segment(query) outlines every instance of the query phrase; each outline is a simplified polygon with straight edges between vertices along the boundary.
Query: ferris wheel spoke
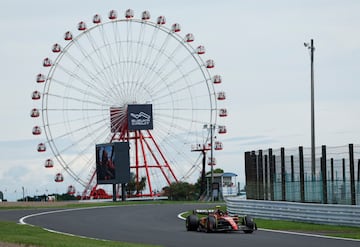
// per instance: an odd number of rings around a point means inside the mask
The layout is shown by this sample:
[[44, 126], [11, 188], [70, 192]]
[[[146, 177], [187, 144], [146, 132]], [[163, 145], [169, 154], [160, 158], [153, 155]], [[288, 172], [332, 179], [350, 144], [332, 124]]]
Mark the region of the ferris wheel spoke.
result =
[[[136, 49], [136, 54], [133, 58], [133, 63], [132, 63], [134, 66], [132, 75], [131, 80], [133, 82], [129, 88], [129, 92], [136, 92], [140, 90], [142, 90], [147, 87], [147, 74], [149, 71], [151, 66], [150, 62], [153, 51], [149, 51], [156, 41], [153, 41], [155, 34], [153, 36], [151, 40], [149, 41], [144, 40], [144, 36], [145, 35], [141, 34], [147, 30], [143, 27], [140, 31], [139, 38]], [[152, 43], [147, 43], [147, 42], [151, 42]]]
[[[105, 54], [108, 59], [108, 64], [112, 66], [115, 62], [114, 61], [114, 57], [113, 52], [111, 48], [111, 44], [107, 36], [106, 32], [103, 27], [104, 26], [100, 26], [99, 29], [100, 34], [101, 38], [103, 44], [101, 45], [104, 47], [106, 54]], [[113, 82], [114, 76], [115, 74], [113, 70], [112, 70], [110, 74], [110, 75], [113, 79], [112, 80]], [[107, 66], [105, 67], [110, 67], [108, 66]]]
[[[200, 164], [196, 161], [200, 160], [198, 158], [194, 163], [194, 160], [190, 158], [186, 152], [182, 151], [179, 152], [179, 145], [175, 143], [168, 141], [172, 138], [179, 138], [179, 136], [166, 136], [167, 138], [162, 139], [165, 141], [161, 144], [166, 147], [166, 149], [167, 153], [172, 154], [176, 154], [175, 156], [171, 156], [171, 155], [168, 156], [169, 162], [170, 165], [174, 168], [174, 172], [177, 174], [184, 174], [179, 179], [181, 180], [187, 177], [195, 171], [200, 169], [199, 168]], [[180, 164], [178, 164], [179, 162], [177, 158], [179, 155], [184, 158], [185, 162], [189, 164], [193, 164], [190, 169]], [[188, 144], [185, 139], [184, 143]], [[181, 142], [182, 140], [183, 139], [178, 140]]]
[[158, 66], [158, 64], [162, 61], [161, 57], [162, 59], [164, 52], [166, 49], [171, 37], [170, 33], [167, 34], [165, 38], [161, 45], [160, 44], [159, 48], [153, 48], [151, 49], [156, 50], [154, 57], [150, 58], [148, 63], [150, 66], [148, 71], [144, 74], [144, 78], [147, 78], [146, 82], [150, 84], [151, 84], [152, 76], [153, 78], [155, 73], [153, 73]]
[[[76, 129], [66, 132], [60, 136], [53, 137], [50, 141], [54, 142], [57, 140], [65, 140], [67, 137], [71, 139], [71, 138], [75, 133], [80, 132], [90, 127], [92, 125], [97, 123], [93, 123], [91, 124], [85, 125]], [[59, 155], [61, 153], [63, 153], [69, 151], [80, 143], [81, 143], [88, 139], [92, 142], [91, 135], [87, 135], [83, 134], [85, 135], [79, 137], [76, 142], [72, 142], [68, 144], [61, 147], [63, 149], [58, 150]]]
[[171, 135], [172, 132], [174, 132], [173, 135], [179, 135], [177, 139], [182, 139], [183, 135], [190, 132], [195, 129], [190, 127], [194, 124], [186, 119], [182, 118], [178, 118], [171, 116], [163, 116], [160, 121], [156, 121], [157, 126], [161, 126], [161, 129], [158, 130], [165, 134], [163, 135], [166, 136]]
[[[62, 68], [67, 74], [73, 78], [74, 78], [74, 80], [71, 84], [59, 81], [56, 81], [61, 84], [65, 87], [71, 87], [76, 90], [80, 92], [81, 91], [79, 83], [87, 87], [92, 90], [91, 91], [87, 90], [86, 96], [92, 96], [98, 98], [98, 97], [102, 98], [106, 98], [109, 94], [113, 94], [115, 92], [108, 87], [104, 87], [101, 82], [103, 80], [96, 79], [94, 78], [99, 78], [99, 75], [96, 76], [91, 74], [91, 72], [87, 73], [87, 75], [90, 75], [90, 81], [86, 79], [81, 77], [75, 73], [71, 72], [73, 71], [68, 71], [63, 68]], [[85, 67], [81, 65], [80, 65], [79, 67]]]
[[133, 23], [129, 21], [127, 24], [126, 41], [125, 39], [126, 44], [126, 48], [127, 74], [126, 79], [129, 84], [127, 88], [127, 92], [128, 94], [132, 92], [133, 92], [133, 80], [137, 65], [136, 62], [136, 57], [138, 54], [138, 41], [134, 39], [133, 28]]
[[122, 34], [117, 30], [121, 30], [121, 27], [120, 27], [118, 22], [115, 22], [113, 26], [112, 24], [115, 42], [115, 48], [117, 60], [117, 78], [120, 78], [122, 82], [123, 81], [126, 81], [126, 63], [123, 62], [126, 61], [125, 52], [123, 47]]
[[[130, 79], [130, 81], [134, 82], [138, 81], [137, 78], [143, 57], [144, 40], [145, 36], [146, 26], [144, 23], [142, 23], [139, 30], [137, 39], [135, 42], [136, 45], [135, 54], [133, 61], [133, 71], [132, 76]], [[132, 85], [134, 84], [132, 84], [129, 90], [132, 91], [139, 89], [136, 86], [139, 84]]]
[[[95, 51], [89, 52], [87, 50], [87, 46], [86, 46], [82, 44], [77, 40], [75, 39], [73, 42], [80, 53], [85, 62], [86, 61], [87, 61], [89, 66], [91, 66], [91, 69], [90, 67], [88, 68], [82, 65], [82, 61], [81, 63], [78, 59], [74, 59], [73, 56], [72, 57], [68, 51], [67, 54], [67, 55], [71, 57], [73, 61], [76, 61], [75, 64], [76, 65], [82, 68], [85, 68], [85, 72], [89, 75], [91, 75], [91, 78], [96, 78], [95, 74], [102, 74], [103, 72], [100, 70], [98, 69], [101, 67], [98, 63], [96, 59], [93, 58], [92, 53]], [[93, 70], [97, 73], [92, 73], [91, 70]], [[102, 83], [104, 83], [103, 80]]]
[[[122, 27], [119, 26], [119, 23], [115, 22], [115, 40], [117, 56], [117, 61], [118, 69], [119, 73], [117, 74], [121, 77], [121, 81], [127, 81], [128, 79], [128, 67], [129, 69], [128, 61], [128, 57], [126, 39], [123, 38], [128, 34], [123, 32], [127, 32], [127, 30], [122, 30]], [[120, 32], [117, 30], [121, 30]]]
[[[69, 88], [73, 89], [78, 92], [80, 92], [87, 96], [89, 96], [103, 100], [104, 99], [109, 99], [118, 97], [121, 93], [120, 90], [110, 90], [114, 87], [104, 87], [100, 86], [95, 83], [90, 82], [85, 79], [81, 78], [73, 73], [66, 70], [61, 67], [63, 71], [64, 71], [76, 80], [77, 81], [71, 82], [73, 83], [65, 82], [61, 81], [54, 78], [53, 81], [56, 82], [61, 85], [65, 88]], [[92, 90], [91, 91], [82, 89], [78, 82]]]
[[[95, 78], [96, 78], [96, 74], [91, 71], [87, 66], [84, 66], [83, 62], [76, 58], [69, 52], [66, 52], [62, 54], [65, 54], [64, 57], [69, 59], [71, 63], [75, 65], [79, 70], [77, 71], [83, 71], [85, 75], [87, 75], [88, 76], [90, 80], [85, 79], [81, 79], [81, 77], [73, 71], [72, 70], [65, 67], [65, 66], [69, 64], [62, 65], [64, 64], [60, 64], [56, 67], [61, 70], [68, 75], [75, 78], [79, 78], [81, 83], [82, 82], [85, 83], [86, 86], [95, 86], [95, 84], [89, 82]], [[89, 55], [83, 54], [88, 61], [89, 59]]]
[[[69, 165], [65, 167], [62, 168], [77, 182], [83, 186], [86, 186], [86, 181], [80, 178], [79, 174], [80, 174], [79, 172], [75, 172], [74, 170], [69, 167], [74, 165], [73, 164], [68, 162], [67, 162]], [[82, 169], [83, 172], [85, 172], [89, 169]], [[90, 165], [90, 162], [87, 162], [88, 165]], [[83, 167], [84, 168], [86, 168], [85, 164]], [[63, 161], [61, 162], [66, 162], [64, 161]]]
[[[179, 129], [186, 130], [184, 131], [189, 130], [188, 128], [184, 126], [184, 123], [193, 124], [195, 123], [206, 124], [206, 122], [202, 120], [198, 120], [191, 118], [181, 117], [181, 116], [180, 112], [184, 112], [186, 111], [179, 111], [173, 110], [180, 113], [172, 115], [158, 113], [160, 114], [158, 115], [162, 117], [161, 118], [162, 122], [166, 122], [166, 118], [173, 120], [170, 122], [172, 122], [171, 126], [176, 126], [178, 130]], [[182, 123], [183, 125], [179, 124]], [[176, 123], [175, 125], [173, 124]]]
[[[74, 41], [76, 45], [76, 46], [80, 51], [85, 60], [86, 60], [96, 73], [95, 74], [90, 71], [90, 67], [89, 69], [84, 66], [82, 62], [78, 61], [75, 64], [79, 67], [85, 70], [85, 75], [88, 75], [94, 83], [89, 84], [92, 86], [96, 85], [96, 88], [108, 88], [108, 86], [109, 82], [113, 83], [112, 77], [108, 75], [112, 73], [107, 72], [106, 68], [110, 67], [111, 66], [105, 64], [103, 57], [103, 56], [96, 45], [94, 40], [93, 42], [91, 37], [90, 39], [88, 34], [87, 36], [94, 55], [95, 54], [96, 58], [94, 58], [92, 54], [86, 51], [85, 44], [81, 44], [80, 42], [76, 41]], [[117, 88], [113, 86], [111, 88], [115, 89]], [[100, 61], [100, 65], [98, 62], [96, 61]]]
[[[159, 84], [162, 85], [161, 81], [165, 78], [171, 78], [171, 75], [177, 72], [179, 72], [179, 68], [181, 68], [180, 64], [184, 63], [186, 60], [192, 58], [191, 54], [185, 57], [180, 63], [175, 61], [175, 56], [180, 49], [184, 47], [183, 46], [180, 42], [174, 49], [170, 55], [167, 55], [162, 49], [158, 50], [158, 59], [160, 62], [160, 56], [161, 54], [164, 58], [160, 65], [158, 66], [152, 66], [154, 67], [152, 75], [147, 81], [149, 85], [147, 86], [151, 88], [151, 87], [156, 88]], [[170, 71], [165, 74], [167, 68], [172, 65], [174, 65], [173, 67]], [[170, 32], [168, 36], [168, 37], [171, 36]], [[156, 67], [156, 71], [155, 68]]]
[[[58, 140], [65, 139], [68, 137], [72, 136], [73, 134], [86, 129], [90, 127], [91, 126], [102, 123], [104, 122], [102, 118], [102, 122], [101, 120], [95, 121], [97, 122], [92, 122], [86, 125], [79, 127], [76, 128], [76, 129], [65, 131], [67, 132], [59, 133], [53, 133], [58, 135], [55, 136], [51, 135], [51, 137], [50, 141], [53, 142], [57, 141]], [[51, 126], [54, 127], [58, 125], [59, 127], [60, 125], [63, 126], [65, 122], [65, 124], [69, 124], [69, 120], [64, 122], [64, 121], [56, 123], [45, 125], [45, 127], [50, 128]], [[70, 122], [76, 123], [82, 120], [82, 118], [78, 118], [76, 119], [72, 119]], [[99, 131], [101, 129], [105, 129], [104, 131], [106, 131], [106, 128], [103, 128], [103, 125], [100, 126], [102, 127], [98, 127]]]
[[[191, 83], [193, 84], [182, 86], [184, 87], [173, 89], [173, 91], [170, 91], [170, 94], [177, 94], [185, 92], [185, 91], [189, 93], [188, 95], [187, 93], [187, 98], [191, 98], [192, 91], [193, 92], [195, 92], [194, 89], [199, 85], [200, 85], [207, 82], [205, 81], [200, 81], [196, 82]], [[161, 90], [155, 93], [156, 97], [153, 99], [157, 101], [167, 97], [168, 93], [169, 95], [169, 88], [166, 88], [167, 91], [166, 92], [164, 87], [163, 89], [158, 89]], [[208, 92], [207, 91], [203, 93], [204, 98], [205, 97], [208, 97]], [[197, 94], [200, 98], [201, 97], [199, 93], [201, 92], [196, 92]], [[180, 101], [183, 99], [179, 99]], [[160, 91], [161, 91], [161, 93], [160, 95]]]
[[[101, 38], [102, 36], [103, 45], [105, 48], [106, 52], [105, 56], [109, 58], [108, 67], [107, 65], [106, 69], [108, 72], [108, 77], [111, 80], [107, 83], [110, 84], [112, 88], [116, 90], [117, 89], [116, 85], [118, 85], [119, 81], [119, 66], [121, 66], [121, 64], [117, 63], [117, 56], [120, 56], [121, 54], [113, 51], [113, 44], [110, 42], [108, 36], [107, 38], [107, 33], [103, 26], [100, 27]], [[121, 95], [121, 93], [118, 89], [116, 94]], [[116, 51], [117, 46], [115, 46], [115, 51]]]
[[[155, 26], [151, 35], [151, 37], [147, 44], [148, 46], [146, 51], [144, 55], [142, 64], [145, 65], [149, 65], [153, 55], [154, 51], [153, 47], [156, 47], [157, 39], [159, 32], [159, 27]], [[146, 66], [142, 66], [138, 72], [137, 74], [139, 75], [138, 79], [136, 80], [145, 83], [147, 78], [146, 77], [148, 69]]]
[[87, 181], [85, 179], [81, 179], [82, 174], [91, 174], [92, 170], [90, 169], [92, 168], [94, 163], [96, 162], [93, 157], [87, 161], [80, 169], [77, 169], [77, 172], [74, 172], [75, 176], [73, 176], [73, 178], [84, 186], [84, 187], [87, 186]]
[[[89, 117], [88, 120], [89, 121], [92, 119], [96, 119], [104, 116], [103, 114], [104, 110], [102, 109], [96, 108], [90, 109], [92, 108], [83, 109], [85, 108], [62, 108], [58, 107], [60, 108], [45, 108], [44, 111], [46, 115], [54, 114], [58, 114], [56, 116], [61, 113], [62, 114], [67, 114], [71, 113], [73, 115], [72, 116], [71, 120], [75, 122], [79, 121], [83, 119], [81, 113], [87, 114], [85, 112], [98, 113], [100, 114], [92, 114], [91, 119]], [[60, 121], [61, 119], [59, 121], [55, 122], [51, 122], [52, 124], [55, 123], [63, 123], [69, 120], [64, 120]], [[100, 123], [105, 119], [101, 119], [94, 122], [92, 122], [93, 123]], [[67, 119], [71, 119], [68, 116]], [[92, 124], [90, 122], [87, 124]]]
[[[88, 40], [88, 42], [92, 48], [93, 53], [96, 55], [96, 59], [100, 62], [100, 68], [106, 68], [110, 67], [111, 64], [110, 63], [108, 60], [107, 56], [102, 53], [101, 48], [102, 48], [101, 46], [97, 44], [97, 42], [92, 35], [87, 32], [85, 33]], [[107, 81], [112, 81], [111, 78], [111, 73], [105, 73]]]
[[[62, 169], [64, 169], [71, 177], [76, 178], [76, 176], [69, 167], [68, 165], [62, 165]], [[55, 157], [59, 162], [61, 164], [66, 164], [66, 162], [62, 156], [58, 153], [54, 155], [56, 156]], [[78, 180], [81, 185], [82, 183], [82, 182], [79, 178]]]
[[[177, 64], [175, 64], [174, 68], [166, 74], [161, 77], [162, 78], [156, 78], [158, 79], [150, 84], [152, 85], [150, 85], [153, 90], [156, 89], [155, 94], [157, 94], [157, 91], [160, 91], [164, 89], [168, 88], [168, 85], [172, 86], [176, 86], [180, 83], [176, 83], [183, 80], [185, 79], [183, 78], [190, 78], [191, 74], [197, 71], [199, 71], [199, 67], [195, 67], [188, 71], [183, 71], [183, 69], [181, 65], [180, 66], [181, 63]], [[171, 78], [171, 80], [166, 82], [168, 83], [166, 84], [162, 83], [163, 78]], [[181, 62], [184, 62], [192, 56], [188, 56]]]
[[[89, 172], [89, 168], [94, 164], [94, 157], [91, 155], [89, 155], [89, 149], [95, 148], [94, 147], [93, 143], [89, 142], [88, 141], [89, 145], [84, 145], [82, 149], [79, 150], [75, 156], [66, 163], [70, 166], [68, 168], [75, 176], [73, 177], [79, 177], [82, 173], [83, 175], [86, 171]], [[93, 141], [97, 142], [102, 140], [102, 136], [98, 135]], [[103, 131], [102, 134], [105, 134], [105, 131]], [[86, 181], [82, 181], [83, 183]], [[73, 169], [70, 168], [73, 167]]]
[[127, 79], [130, 80], [131, 76], [132, 78], [133, 63], [133, 41], [132, 34], [133, 36], [132, 24], [131, 22], [127, 22], [127, 27], [126, 38], [125, 43], [126, 41], [126, 52], [127, 60], [126, 58], [128, 68], [127, 69]]
[[166, 55], [166, 53], [163, 54], [167, 57], [167, 60], [164, 60], [161, 66], [158, 67], [158, 71], [163, 72], [167, 70], [165, 69], [173, 63], [171, 63], [167, 62], [169, 61], [173, 62], [176, 57], [176, 54], [181, 51], [181, 48], [183, 48], [183, 45], [180, 41], [175, 47], [169, 54], [170, 55]]
[[[104, 104], [103, 99], [107, 97], [108, 94], [105, 92], [102, 93], [102, 95], [95, 94], [100, 92], [95, 90], [93, 91], [89, 91], [78, 87], [72, 86], [67, 85], [67, 84], [60, 81], [58, 81], [54, 79], [58, 84], [63, 86], [69, 90], [69, 89], [73, 89], [76, 93], [76, 98], [74, 95], [73, 97], [62, 94], [59, 94], [47, 93], [47, 96], [52, 97], [54, 97], [60, 99], [65, 99], [70, 100], [87, 103], [96, 104], [94, 105]], [[79, 95], [87, 96], [94, 100], [86, 100], [82, 98], [79, 97]]]

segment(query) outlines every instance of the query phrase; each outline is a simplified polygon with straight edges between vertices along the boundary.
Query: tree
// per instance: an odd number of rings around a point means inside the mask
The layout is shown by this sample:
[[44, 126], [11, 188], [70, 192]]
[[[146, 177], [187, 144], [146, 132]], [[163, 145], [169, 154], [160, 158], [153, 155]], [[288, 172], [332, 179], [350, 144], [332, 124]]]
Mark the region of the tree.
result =
[[170, 200], [180, 201], [181, 200], [197, 200], [199, 195], [196, 190], [196, 189], [195, 185], [185, 182], [175, 182], [170, 184], [171, 185], [164, 188], [163, 187], [164, 194], [166, 197], [167, 195]]
[[126, 188], [128, 195], [140, 194], [141, 191], [145, 188], [146, 184], [146, 177], [141, 177], [140, 181], [138, 183], [136, 180], [135, 174], [131, 172], [130, 175], [130, 182], [128, 183], [127, 184]]
[[73, 200], [77, 200], [77, 197], [74, 195], [72, 195], [68, 193], [66, 193], [59, 195], [60, 194], [55, 195], [54, 193], [54, 195], [58, 201], [64, 201]]
[[[216, 174], [224, 173], [224, 170], [220, 168], [217, 168], [213, 170], [213, 173]], [[208, 175], [212, 174], [211, 173], [211, 171], [209, 171], [205, 174]]]
[[[195, 184], [190, 184], [186, 182], [175, 182], [170, 184], [170, 185], [163, 188], [163, 192], [164, 196], [168, 196], [169, 199], [178, 201], [181, 200], [197, 200], [200, 198], [201, 184], [201, 176], [200, 176]], [[219, 168], [213, 170], [213, 173], [224, 173], [223, 169]], [[206, 175], [210, 175], [212, 171], [210, 171], [206, 173]]]

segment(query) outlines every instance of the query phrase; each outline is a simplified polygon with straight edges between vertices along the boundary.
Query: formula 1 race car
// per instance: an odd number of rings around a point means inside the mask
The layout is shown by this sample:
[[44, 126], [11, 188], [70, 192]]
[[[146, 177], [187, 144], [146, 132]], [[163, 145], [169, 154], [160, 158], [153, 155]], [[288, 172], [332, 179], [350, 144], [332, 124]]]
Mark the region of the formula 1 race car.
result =
[[224, 232], [229, 231], [241, 231], [241, 230], [245, 233], [251, 233], [255, 230], [257, 230], [257, 226], [252, 217], [248, 216], [239, 217], [238, 215], [230, 216], [227, 212], [223, 212], [218, 205], [215, 210], [210, 209], [200, 210], [194, 210], [193, 213], [186, 218], [186, 229], [189, 231], [217, 232], [222, 231]]

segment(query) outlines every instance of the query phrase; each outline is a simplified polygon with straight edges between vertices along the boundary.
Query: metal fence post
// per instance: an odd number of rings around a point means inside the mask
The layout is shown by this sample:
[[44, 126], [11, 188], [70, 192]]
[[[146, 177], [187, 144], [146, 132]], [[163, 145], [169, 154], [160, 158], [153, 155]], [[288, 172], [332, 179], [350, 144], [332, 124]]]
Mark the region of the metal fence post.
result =
[[275, 167], [275, 157], [273, 155], [271, 147], [268, 151], [269, 155], [269, 167], [270, 177], [269, 175], [270, 181], [270, 200], [272, 200], [273, 201], [275, 197], [274, 194], [274, 178], [276, 170]]
[[270, 199], [268, 197], [268, 183], [269, 185], [268, 180], [268, 155], [264, 155], [264, 199], [266, 200]]
[[322, 145], [322, 149], [321, 166], [321, 170], [322, 188], [322, 194], [323, 200], [322, 200], [324, 204], [327, 204], [328, 202], [327, 184], [327, 166], [326, 149], [326, 145]]
[[253, 164], [251, 161], [251, 153], [249, 152], [245, 152], [245, 170], [246, 186], [246, 190], [247, 198], [252, 199], [254, 199], [253, 194], [253, 187], [255, 182], [253, 176]]
[[285, 150], [282, 146], [281, 151], [281, 180], [282, 196], [282, 201], [286, 201], [286, 178], [285, 161]]
[[305, 202], [305, 186], [304, 169], [304, 162], [303, 151], [303, 147], [301, 146], [299, 146], [299, 159], [300, 177], [300, 194], [301, 202]]
[[355, 179], [354, 162], [354, 157], [353, 144], [349, 144], [349, 152], [350, 176], [350, 185], [351, 199], [351, 203], [352, 205], [356, 205], [356, 201], [355, 184]]
[[264, 185], [263, 168], [263, 159], [262, 150], [259, 150], [258, 153], [257, 162], [258, 180], [258, 199], [263, 200], [264, 198]]

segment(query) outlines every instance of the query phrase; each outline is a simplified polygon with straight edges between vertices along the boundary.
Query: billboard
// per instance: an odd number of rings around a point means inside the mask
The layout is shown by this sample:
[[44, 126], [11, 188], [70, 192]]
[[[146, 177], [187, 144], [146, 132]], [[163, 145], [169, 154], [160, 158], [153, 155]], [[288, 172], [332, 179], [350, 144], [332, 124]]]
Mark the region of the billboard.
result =
[[113, 143], [96, 144], [95, 150], [96, 152], [96, 166], [97, 184], [111, 184], [128, 183], [130, 180], [130, 169], [129, 146], [129, 142], [115, 142]]
[[129, 104], [127, 110], [128, 108], [128, 128], [130, 131], [135, 130], [148, 130], [153, 129], [153, 119], [152, 108], [152, 104]]

